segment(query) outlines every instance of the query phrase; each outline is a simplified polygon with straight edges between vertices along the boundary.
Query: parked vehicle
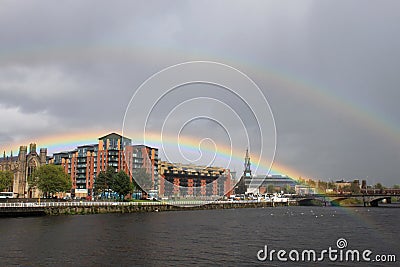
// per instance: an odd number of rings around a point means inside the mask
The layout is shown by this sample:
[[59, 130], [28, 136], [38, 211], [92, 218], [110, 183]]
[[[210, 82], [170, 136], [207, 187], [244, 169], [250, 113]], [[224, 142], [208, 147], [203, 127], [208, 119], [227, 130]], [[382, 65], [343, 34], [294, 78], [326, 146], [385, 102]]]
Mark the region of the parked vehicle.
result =
[[0, 199], [5, 199], [14, 198], [14, 193], [12, 192], [0, 192]]

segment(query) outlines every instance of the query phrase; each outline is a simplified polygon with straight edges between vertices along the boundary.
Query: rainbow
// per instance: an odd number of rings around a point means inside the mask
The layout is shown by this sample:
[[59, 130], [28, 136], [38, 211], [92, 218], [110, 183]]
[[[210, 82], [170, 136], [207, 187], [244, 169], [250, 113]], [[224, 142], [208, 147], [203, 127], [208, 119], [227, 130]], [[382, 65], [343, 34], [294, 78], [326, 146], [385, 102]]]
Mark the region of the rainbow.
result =
[[[37, 140], [38, 147], [45, 147], [49, 148], [49, 151], [56, 152], [73, 149], [79, 145], [98, 143], [98, 137], [103, 136], [109, 132], [99, 131], [92, 131], [78, 134], [74, 133], [66, 133], [62, 135], [41, 137]], [[281, 174], [285, 174], [295, 180], [301, 177], [304, 178], [311, 177], [288, 166], [275, 161], [272, 166], [271, 173]], [[241, 148], [240, 151], [234, 151], [227, 147], [217, 146], [217, 156], [227, 158], [231, 157], [236, 160], [243, 162], [244, 158], [244, 148]], [[344, 208], [345, 212], [351, 217], [361, 221], [368, 225], [374, 226], [370, 227], [378, 232], [379, 230], [373, 222], [368, 218], [359, 213], [357, 209], [350, 209]], [[189, 138], [183, 138], [181, 137], [178, 143], [186, 149], [197, 150], [199, 149], [197, 140]], [[156, 134], [146, 135], [147, 145], [161, 144], [160, 140], [155, 138]], [[142, 138], [139, 138], [139, 135], [135, 135], [131, 142], [139, 144], [143, 142]], [[214, 151], [214, 146], [203, 146], [200, 148], [212, 152]], [[269, 164], [260, 164], [261, 170], [269, 170]], [[172, 143], [174, 142], [172, 138], [168, 137], [162, 142]], [[25, 144], [29, 144], [33, 140], [28, 140]], [[328, 196], [326, 200], [332, 200]]]
[[[114, 62], [125, 62], [131, 58], [138, 62], [145, 62], [149, 60], [148, 55], [152, 55], [150, 59], [156, 59], [160, 62], [169, 62], [177, 58], [221, 61], [244, 71], [259, 84], [265, 81], [280, 85], [280, 89], [284, 90], [289, 94], [294, 94], [308, 102], [318, 102], [322, 106], [354, 121], [367, 130], [372, 131], [383, 137], [389, 138], [396, 145], [400, 144], [400, 130], [399, 125], [382, 116], [339, 95], [335, 95], [333, 90], [328, 90], [324, 85], [316, 84], [299, 77], [287, 70], [279, 70], [268, 68], [256, 61], [238, 60], [236, 55], [222, 57], [209, 51], [203, 54], [198, 51], [196, 55], [182, 47], [175, 48], [171, 47], [158, 47], [151, 43], [144, 43], [133, 46], [128, 46], [117, 43], [112, 43], [91, 47], [84, 43], [64, 43], [66, 44], [54, 47], [45, 46], [35, 47], [26, 45], [19, 49], [0, 53], [0, 59], [4, 62], [15, 61], [15, 59], [23, 58], [25, 62], [31, 61], [36, 63], [38, 58], [44, 61], [55, 58], [61, 61], [69, 62], [74, 58], [96, 61], [96, 57], [90, 56], [94, 51], [103, 55], [98, 60], [102, 63], [108, 60]], [[19, 140], [2, 148], [8, 151], [12, 150], [16, 156], [19, 144], [28, 144], [32, 142], [37, 142], [39, 147], [48, 147], [50, 152], [55, 152], [72, 149], [79, 145], [91, 143], [97, 143], [97, 138], [109, 131], [88, 130], [81, 132], [65, 133], [39, 137], [33, 137], [29, 140]], [[271, 172], [286, 174], [293, 178], [310, 176], [285, 165], [274, 161]], [[238, 148], [241, 150], [232, 154], [234, 158], [243, 160], [245, 148]], [[181, 144], [191, 148], [198, 149], [198, 144], [194, 144], [187, 140], [183, 140]], [[226, 156], [230, 149], [217, 147], [219, 155]], [[359, 221], [367, 223], [365, 218], [359, 216]], [[269, 169], [269, 165], [264, 165], [264, 169]], [[356, 215], [349, 209], [349, 214]], [[270, 103], [273, 109], [274, 103]], [[150, 61], [153, 66], [154, 61]]]
[[[262, 80], [278, 84], [290, 94], [303, 99], [311, 103], [318, 103], [322, 106], [329, 109], [342, 116], [352, 120], [356, 123], [368, 130], [371, 130], [381, 135], [391, 139], [395, 144], [400, 144], [400, 126], [394, 122], [390, 121], [388, 117], [380, 115], [358, 104], [338, 95], [333, 94], [335, 88], [330, 88], [331, 90], [322, 85], [315, 85], [310, 82], [291, 74], [287, 71], [278, 72], [272, 69], [266, 69], [265, 67], [255, 64], [251, 64], [251, 68], [250, 72], [260, 80]], [[273, 103], [269, 104], [273, 107]]]
[[20, 145], [28, 145], [31, 143], [36, 143], [38, 148], [47, 148], [50, 154], [63, 151], [71, 150], [75, 148], [80, 145], [89, 144], [93, 144], [98, 143], [97, 138], [106, 134], [102, 131], [86, 131], [88, 132], [75, 133], [71, 133], [65, 132], [65, 133], [36, 137], [32, 136], [28, 139], [18, 140], [18, 143], [14, 142], [14, 143], [8, 145], [10, 149], [3, 148], [6, 152], [13, 151], [13, 155], [17, 155], [18, 151]]
[[[328, 90], [324, 85], [316, 84], [299, 77], [287, 70], [278, 70], [267, 67], [256, 61], [249, 61], [226, 56], [222, 57], [215, 55], [208, 51], [208, 53], [198, 53], [196, 57], [202, 59], [214, 59], [243, 70], [248, 73], [251, 73], [250, 77], [278, 84], [290, 94], [295, 94], [306, 101], [319, 103], [323, 106], [354, 120], [367, 129], [372, 130], [389, 138], [397, 144], [400, 144], [400, 126], [385, 117], [343, 97], [333, 94], [334, 90]], [[73, 43], [61, 45], [54, 47], [43, 46], [39, 48], [27, 46], [0, 54], [0, 59], [7, 61], [17, 58], [24, 58], [25, 61], [36, 61], [38, 57], [44, 60], [55, 57], [60, 60], [68, 62], [72, 58], [87, 59], [92, 61], [97, 59], [90, 56], [94, 51], [103, 54], [102, 60], [109, 58], [113, 61], [125, 61], [131, 59], [142, 62], [146, 62], [148, 55], [152, 55], [152, 58], [158, 58], [160, 62], [170, 61], [171, 58], [187, 58], [194, 59], [192, 54], [184, 48], [160, 47], [150, 43], [139, 43], [134, 46], [127, 46], [122, 44], [116, 43], [105, 44], [94, 47], [89, 47], [84, 44], [77, 44]], [[133, 51], [143, 51], [136, 53]], [[272, 107], [274, 103], [270, 103]]]
[[[215, 152], [217, 157], [227, 160], [231, 160], [243, 166], [246, 147], [234, 148], [217, 144], [216, 147], [207, 144], [200, 146], [198, 139], [196, 138], [185, 136], [180, 136], [178, 140], [175, 136], [167, 135], [164, 133], [161, 141], [159, 133], [147, 133], [144, 137], [141, 135], [133, 134], [134, 138], [132, 140], [133, 143], [143, 143], [145, 137], [146, 145], [152, 146], [160, 148], [165, 144], [174, 145], [178, 144], [186, 151], [196, 151], [203, 150], [214, 153]], [[278, 174], [284, 174], [294, 179], [312, 177], [309, 175], [298, 171], [288, 166], [275, 161], [271, 165], [271, 160], [266, 160], [260, 159], [258, 155], [250, 153], [250, 158], [252, 158], [252, 168], [258, 170], [258, 173], [269, 174], [267, 173]]]
[[[293, 94], [307, 101], [320, 103], [322, 107], [335, 111], [343, 116], [351, 119], [368, 130], [371, 130], [384, 137], [390, 138], [394, 144], [400, 144], [400, 126], [390, 121], [388, 117], [384, 117], [341, 96], [334, 94], [332, 88], [327, 88], [323, 85], [313, 83], [295, 75], [289, 71], [284, 69], [269, 68], [257, 61], [249, 61], [232, 57], [222, 57], [208, 53], [204, 54], [199, 54], [195, 57], [203, 59], [210, 59], [215, 58], [216, 61], [222, 61], [226, 64], [231, 65], [252, 74], [250, 76], [260, 84], [265, 81], [280, 85], [280, 89], [284, 90], [288, 93]], [[117, 43], [113, 43], [96, 46], [93, 51], [93, 47], [88, 47], [83, 44], [70, 43], [54, 47], [35, 47], [27, 46], [0, 54], [0, 57], [6, 61], [11, 60], [15, 57], [22, 57], [26, 60], [30, 60], [34, 61], [38, 58], [46, 59], [56, 57], [61, 60], [69, 61], [74, 57], [79, 57], [79, 59], [84, 59], [88, 57], [93, 60], [90, 56], [90, 52], [96, 51], [107, 57], [113, 57], [116, 61], [121, 60], [121, 61], [133, 58], [137, 61], [146, 62], [148, 53], [136, 53], [132, 51], [150, 51], [154, 58], [159, 58], [159, 62], [164, 62], [168, 59], [173, 58], [193, 58], [190, 52], [183, 49], [166, 48], [155, 46], [149, 43], [132, 46], [128, 46]], [[105, 132], [96, 131], [94, 135], [92, 131], [79, 133], [68, 133], [55, 136], [46, 136], [40, 139], [43, 146], [47, 146], [51, 152], [70, 149], [74, 145], [97, 142], [92, 136], [101, 136]], [[286, 173], [292, 177], [310, 177], [278, 163], [274, 161], [273, 171], [275, 170], [280, 173]], [[11, 148], [14, 153], [16, 152], [16, 148]], [[24, 144], [32, 141], [28, 140]], [[19, 140], [19, 144], [24, 143]], [[19, 146], [16, 143], [14, 147]], [[244, 156], [240, 154], [241, 159]], [[272, 107], [274, 103], [270, 103]]]
[[[179, 146], [183, 148], [187, 151], [194, 151], [203, 150], [214, 153], [215, 152], [218, 158], [222, 158], [226, 160], [231, 160], [238, 162], [242, 165], [244, 161], [246, 147], [234, 148], [217, 144], [216, 148], [212, 145], [202, 145], [200, 149], [198, 139], [194, 138], [180, 136], [179, 140], [175, 137], [169, 135], [163, 134], [161, 141], [160, 139], [160, 135], [155, 133], [146, 133], [145, 138], [147, 145], [153, 146], [161, 148], [164, 144], [174, 145], [178, 144]], [[276, 174], [283, 174], [287, 175], [291, 177], [311, 177], [309, 176], [298, 172], [287, 166], [274, 162], [271, 169], [271, 160], [267, 161], [268, 160], [259, 159], [258, 155], [249, 153], [252, 160], [252, 165], [254, 169], [258, 169], [265, 174], [270, 172]], [[132, 139], [133, 142], [139, 143], [143, 142], [143, 134], [141, 139]]]
[[[47, 147], [49, 154], [75, 149], [78, 145], [93, 144], [98, 143], [98, 138], [112, 131], [105, 132], [97, 130], [95, 131], [89, 131], [78, 133], [66, 133], [58, 135], [52, 135], [41, 137], [37, 137], [37, 140], [30, 139], [21, 141], [20, 144], [13, 144], [11, 149], [16, 156], [18, 152], [18, 146], [22, 144], [27, 145], [30, 143], [35, 142], [38, 148], [41, 147]], [[244, 156], [246, 147], [232, 149], [226, 146], [217, 145], [216, 151], [214, 147], [206, 144], [200, 148], [208, 152], [215, 152], [218, 158], [222, 158], [227, 160], [231, 159], [236, 162], [242, 164], [244, 160]], [[253, 168], [258, 168], [266, 174], [269, 172], [276, 174], [284, 174], [295, 179], [300, 177], [304, 178], [311, 176], [299, 172], [289, 167], [277, 162], [274, 162], [270, 171], [270, 161], [269, 163], [262, 161], [257, 166], [255, 159], [252, 163]], [[162, 148], [162, 143], [167, 144], [175, 144], [178, 142], [173, 137], [164, 135], [162, 142], [157, 134], [149, 133], [145, 135], [146, 145]], [[187, 151], [198, 151], [199, 147], [198, 140], [193, 138], [184, 137], [180, 137], [179, 142], [180, 146]], [[132, 138], [128, 133], [128, 137], [132, 139], [132, 143], [137, 144], [143, 144], [143, 135], [134, 134]], [[249, 156], [254, 159], [258, 158], [255, 154]]]

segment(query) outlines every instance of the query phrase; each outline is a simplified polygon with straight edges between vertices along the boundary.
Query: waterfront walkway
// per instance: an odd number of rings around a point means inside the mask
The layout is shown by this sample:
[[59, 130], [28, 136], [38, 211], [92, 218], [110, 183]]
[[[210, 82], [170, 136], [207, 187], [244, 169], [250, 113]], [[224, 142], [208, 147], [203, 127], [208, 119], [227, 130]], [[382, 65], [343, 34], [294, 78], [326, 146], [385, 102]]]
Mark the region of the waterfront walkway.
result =
[[[146, 212], [168, 211], [177, 210], [197, 210], [220, 209], [245, 208], [255, 208], [279, 206], [283, 206], [302, 205], [302, 201], [317, 200], [316, 195], [310, 198], [298, 199], [291, 199], [286, 202], [263, 201], [255, 200], [216, 201], [184, 200], [172, 201], [174, 200], [164, 201], [137, 201], [127, 202], [105, 201], [64, 201], [50, 202], [46, 201], [36, 202], [17, 202], [14, 198], [12, 202], [0, 202], [0, 216], [27, 216], [50, 215], [75, 214], [119, 213]], [[378, 206], [372, 204], [380, 200], [389, 198], [391, 196], [377, 197], [369, 199], [371, 206]], [[348, 198], [348, 197], [342, 197], [332, 201], [339, 201]], [[326, 202], [326, 198], [322, 200]], [[387, 203], [392, 203], [388, 201]]]
[[[36, 207], [72, 207], [111, 206], [153, 206], [168, 205], [185, 207], [198, 206], [212, 204], [241, 204], [258, 203], [262, 202], [255, 200], [243, 200], [241, 201], [164, 201], [160, 202], [156, 201], [141, 201], [125, 202], [103, 201], [76, 201], [68, 202], [70, 201], [56, 202], [18, 202], [4, 203], [0, 203], [0, 208], [15, 208], [19, 207], [23, 208]], [[267, 203], [266, 201], [262, 203]]]
[[27, 216], [50, 215], [73, 214], [88, 214], [111, 213], [151, 212], [181, 210], [197, 210], [220, 209], [243, 208], [253, 208], [268, 207], [278, 205], [287, 205], [287, 203], [276, 204], [269, 202], [263, 202], [248, 200], [244, 201], [171, 201], [159, 202], [155, 201], [121, 202], [90, 201], [68, 202], [22, 202], [0, 203], [0, 216]]

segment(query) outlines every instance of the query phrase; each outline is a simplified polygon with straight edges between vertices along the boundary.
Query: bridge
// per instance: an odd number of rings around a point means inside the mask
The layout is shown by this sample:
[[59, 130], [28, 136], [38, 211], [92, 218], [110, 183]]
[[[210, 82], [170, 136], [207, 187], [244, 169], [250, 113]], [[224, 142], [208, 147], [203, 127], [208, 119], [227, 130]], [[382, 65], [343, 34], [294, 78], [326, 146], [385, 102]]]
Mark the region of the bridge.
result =
[[302, 196], [293, 196], [298, 201], [299, 205], [304, 205], [315, 202], [319, 203], [325, 206], [329, 204], [335, 206], [339, 206], [341, 201], [348, 199], [356, 199], [361, 200], [364, 206], [378, 207], [378, 203], [382, 201], [386, 201], [387, 205], [391, 203], [392, 197], [400, 197], [400, 193], [394, 194], [387, 194], [377, 193], [375, 194], [318, 194]]

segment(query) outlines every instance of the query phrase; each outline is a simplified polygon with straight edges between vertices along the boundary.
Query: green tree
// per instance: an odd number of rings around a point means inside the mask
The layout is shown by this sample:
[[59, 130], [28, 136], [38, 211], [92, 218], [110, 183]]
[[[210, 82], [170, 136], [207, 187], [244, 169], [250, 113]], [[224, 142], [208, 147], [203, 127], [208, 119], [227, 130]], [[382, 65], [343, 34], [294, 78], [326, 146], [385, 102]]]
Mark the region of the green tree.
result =
[[375, 186], [376, 189], [383, 189], [384, 188], [382, 184], [381, 183], [377, 183]]
[[97, 196], [103, 194], [108, 187], [107, 185], [108, 183], [106, 177], [105, 172], [100, 172], [95, 179], [93, 189], [95, 196]]
[[318, 182], [318, 188], [321, 192], [325, 192], [328, 187], [328, 183], [324, 181], [320, 180]]
[[13, 180], [13, 176], [14, 176], [12, 172], [10, 171], [0, 171], [0, 191], [9, 191], [12, 186]]
[[306, 182], [310, 187], [311, 187], [315, 188], [316, 186], [316, 182], [314, 180], [310, 179]]
[[394, 187], [392, 188], [396, 189], [400, 189], [400, 185], [396, 184], [392, 186]]
[[131, 181], [130, 182], [130, 177], [123, 171], [121, 171], [116, 174], [112, 177], [114, 178], [111, 184], [111, 188], [114, 192], [118, 194], [120, 200], [122, 200], [124, 196], [125, 196], [133, 192], [133, 185]]
[[327, 188], [328, 189], [335, 189], [336, 187], [334, 182], [330, 181], [329, 183], [328, 181]]
[[100, 172], [98, 176], [96, 178], [94, 184], [94, 191], [96, 195], [100, 195], [98, 194], [104, 195], [105, 192], [110, 190], [112, 186], [112, 184], [115, 179], [116, 172], [114, 167], [109, 166], [105, 172]]
[[289, 185], [285, 185], [283, 189], [284, 193], [287, 194], [294, 194], [295, 192], [295, 191], [294, 187], [292, 187]]
[[36, 187], [43, 192], [45, 196], [51, 196], [59, 192], [65, 192], [71, 190], [71, 180], [69, 175], [65, 173], [62, 167], [57, 165], [50, 164], [48, 165], [44, 165], [35, 170], [33, 174], [28, 178], [28, 180], [30, 187]]
[[351, 192], [351, 185], [347, 185], [343, 186], [339, 188], [339, 192], [341, 192], [346, 193]]

